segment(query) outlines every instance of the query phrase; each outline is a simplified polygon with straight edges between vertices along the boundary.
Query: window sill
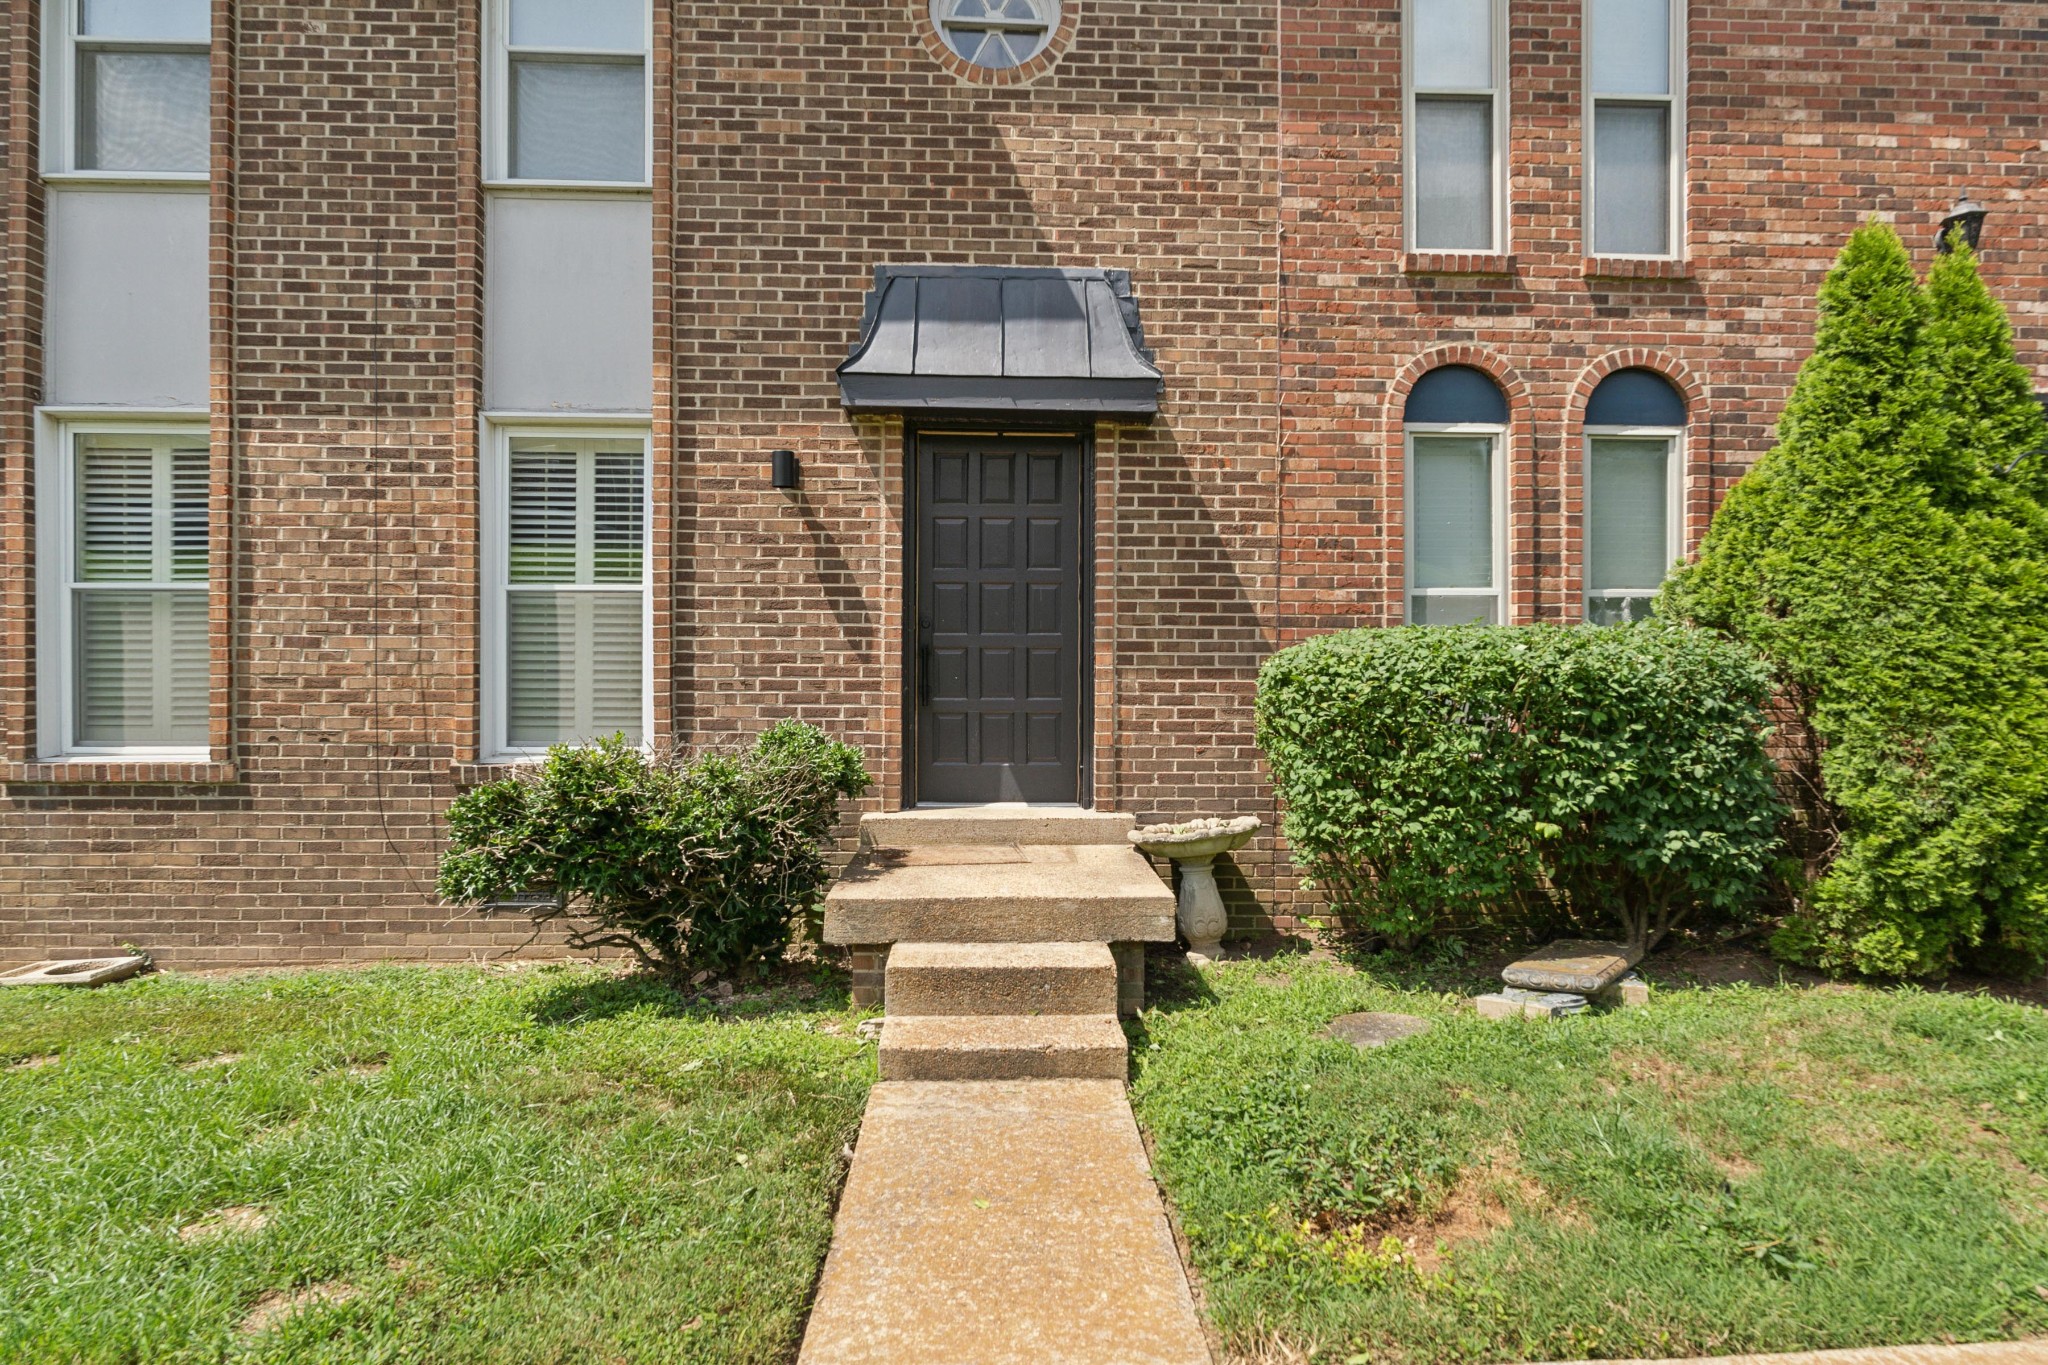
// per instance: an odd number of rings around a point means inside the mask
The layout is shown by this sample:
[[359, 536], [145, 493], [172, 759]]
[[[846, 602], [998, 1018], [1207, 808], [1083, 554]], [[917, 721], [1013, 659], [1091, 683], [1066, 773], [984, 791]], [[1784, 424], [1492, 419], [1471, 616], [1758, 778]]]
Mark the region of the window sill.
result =
[[1401, 259], [1401, 270], [1406, 275], [1461, 275], [1512, 276], [1515, 272], [1515, 261], [1512, 254], [1484, 252], [1406, 252]]
[[230, 786], [241, 780], [235, 763], [200, 760], [129, 758], [111, 755], [103, 757], [75, 758], [0, 763], [0, 782], [9, 785], [81, 786], [89, 785]]
[[1693, 277], [1690, 261], [1678, 258], [1600, 257], [1585, 257], [1583, 263], [1583, 275], [1589, 279], [1642, 280], [1688, 280]]
[[501, 180], [486, 180], [481, 188], [492, 194], [569, 198], [603, 197], [650, 198], [654, 189], [649, 183]]
[[50, 186], [129, 190], [166, 190], [182, 192], [202, 192], [211, 187], [211, 173], [66, 171], [45, 173], [42, 178], [44, 184]]
[[540, 755], [530, 758], [509, 757], [457, 762], [450, 766], [450, 776], [457, 787], [465, 790], [535, 771], [544, 760]]

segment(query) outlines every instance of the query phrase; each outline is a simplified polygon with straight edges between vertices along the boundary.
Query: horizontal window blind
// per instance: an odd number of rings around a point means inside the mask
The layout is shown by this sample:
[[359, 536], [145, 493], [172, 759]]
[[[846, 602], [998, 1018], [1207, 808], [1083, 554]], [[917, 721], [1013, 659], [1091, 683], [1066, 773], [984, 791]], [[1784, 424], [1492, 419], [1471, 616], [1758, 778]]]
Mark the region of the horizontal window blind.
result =
[[73, 747], [94, 749], [204, 747], [209, 739], [210, 642], [208, 629], [209, 489], [208, 450], [196, 437], [89, 435], [77, 438], [74, 472], [70, 682]]
[[1672, 442], [1667, 438], [1594, 437], [1589, 444], [1586, 498], [1586, 582], [1588, 618], [1605, 625], [1639, 618], [1648, 613], [1650, 602], [1671, 567], [1670, 512]]
[[1500, 607], [1495, 575], [1495, 543], [1497, 532], [1494, 479], [1494, 437], [1461, 435], [1417, 435], [1412, 438], [1411, 485], [1409, 490], [1408, 541], [1411, 621], [1416, 624], [1498, 623]]
[[505, 550], [503, 696], [507, 744], [516, 749], [534, 749], [621, 733], [634, 742], [644, 741], [646, 467], [644, 447], [639, 441], [558, 441], [514, 439], [508, 460]]

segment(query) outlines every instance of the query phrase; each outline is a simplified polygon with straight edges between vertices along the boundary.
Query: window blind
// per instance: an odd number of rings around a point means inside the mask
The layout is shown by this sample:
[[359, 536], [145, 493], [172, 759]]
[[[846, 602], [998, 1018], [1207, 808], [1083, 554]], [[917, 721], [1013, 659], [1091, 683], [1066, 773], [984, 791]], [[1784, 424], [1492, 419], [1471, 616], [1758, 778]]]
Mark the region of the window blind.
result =
[[71, 600], [73, 744], [90, 748], [203, 747], [209, 739], [210, 644], [208, 626], [208, 451], [188, 439], [168, 437], [85, 436], [77, 442]]
[[507, 744], [517, 749], [534, 749], [621, 733], [637, 743], [644, 739], [645, 453], [640, 442], [556, 442], [517, 440], [512, 444], [507, 481], [504, 695]]
[[1589, 619], [1607, 625], [1646, 616], [1650, 601], [1668, 572], [1673, 558], [1669, 539], [1671, 442], [1664, 438], [1602, 438], [1591, 440], [1586, 497], [1586, 585]]

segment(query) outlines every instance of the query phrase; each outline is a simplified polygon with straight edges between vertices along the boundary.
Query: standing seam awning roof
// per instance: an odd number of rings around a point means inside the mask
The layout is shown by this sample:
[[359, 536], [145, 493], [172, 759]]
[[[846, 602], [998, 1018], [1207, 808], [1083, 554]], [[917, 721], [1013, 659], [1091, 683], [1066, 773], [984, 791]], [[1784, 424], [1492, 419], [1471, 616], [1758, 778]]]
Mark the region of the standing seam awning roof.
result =
[[1155, 415], [1164, 379], [1147, 347], [1128, 271], [1100, 269], [886, 265], [878, 267], [855, 351], [837, 370], [845, 406], [854, 411], [1020, 410]]

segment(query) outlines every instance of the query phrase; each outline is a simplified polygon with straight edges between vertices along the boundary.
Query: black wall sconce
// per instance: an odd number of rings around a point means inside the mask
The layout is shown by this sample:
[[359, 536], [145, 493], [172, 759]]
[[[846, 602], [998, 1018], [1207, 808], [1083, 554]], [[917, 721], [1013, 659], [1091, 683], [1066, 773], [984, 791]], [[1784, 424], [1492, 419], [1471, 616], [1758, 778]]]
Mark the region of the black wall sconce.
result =
[[1950, 233], [1960, 227], [1964, 242], [1975, 252], [1979, 247], [1983, 226], [1988, 210], [1981, 204], [1971, 199], [1966, 190], [1941, 223], [1937, 239], [1937, 251], [1941, 254], [1951, 254]]
[[771, 459], [771, 486], [778, 490], [794, 490], [800, 487], [800, 467], [795, 451], [783, 449], [773, 451]]

